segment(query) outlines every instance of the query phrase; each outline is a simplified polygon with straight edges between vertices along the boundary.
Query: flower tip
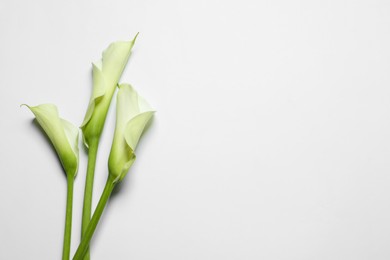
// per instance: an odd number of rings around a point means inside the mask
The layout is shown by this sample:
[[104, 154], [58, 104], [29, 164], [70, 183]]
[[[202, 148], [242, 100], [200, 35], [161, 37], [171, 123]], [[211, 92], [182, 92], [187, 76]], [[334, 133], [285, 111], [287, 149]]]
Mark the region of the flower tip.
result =
[[137, 32], [137, 33], [133, 39], [134, 40], [132, 40], [134, 44], [139, 34], [139, 32]]
[[30, 108], [30, 106], [26, 104], [20, 104], [20, 107], [27, 106], [25, 107]]

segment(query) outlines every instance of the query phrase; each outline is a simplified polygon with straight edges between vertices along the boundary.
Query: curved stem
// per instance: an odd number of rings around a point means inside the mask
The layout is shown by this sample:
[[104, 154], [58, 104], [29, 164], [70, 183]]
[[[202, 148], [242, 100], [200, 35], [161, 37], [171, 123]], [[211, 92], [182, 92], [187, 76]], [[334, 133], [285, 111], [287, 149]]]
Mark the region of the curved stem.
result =
[[73, 196], [74, 176], [70, 174], [67, 177], [67, 196], [66, 209], [65, 228], [64, 237], [63, 248], [63, 252], [62, 259], [65, 260], [69, 260], [70, 256], [71, 237], [72, 221], [72, 214]]
[[[94, 176], [96, 161], [97, 154], [99, 142], [99, 138], [95, 138], [97, 139], [91, 141], [88, 152], [88, 162], [86, 178], [85, 184], [84, 197], [82, 217], [82, 231], [81, 238], [83, 239], [89, 223], [91, 218], [92, 200], [93, 188], [94, 180]], [[87, 250], [84, 260], [89, 260], [90, 258], [89, 250]]]
[[96, 229], [98, 223], [110, 196], [115, 185], [114, 178], [112, 178], [110, 174], [109, 176], [104, 189], [97, 206], [89, 224], [86, 230], [79, 246], [73, 258], [73, 260], [82, 260], [84, 256], [89, 248], [89, 244], [92, 237]]

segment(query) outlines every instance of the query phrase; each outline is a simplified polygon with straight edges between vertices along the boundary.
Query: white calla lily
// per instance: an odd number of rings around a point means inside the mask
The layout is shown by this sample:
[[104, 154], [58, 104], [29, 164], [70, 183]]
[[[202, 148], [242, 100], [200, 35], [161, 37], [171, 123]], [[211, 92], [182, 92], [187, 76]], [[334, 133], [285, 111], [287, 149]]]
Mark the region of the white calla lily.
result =
[[117, 84], [126, 65], [137, 36], [137, 34], [132, 41], [120, 41], [112, 43], [102, 54], [102, 59], [92, 64], [93, 68], [93, 89], [92, 94], [84, 120], [81, 126], [83, 133], [84, 144], [88, 147], [93, 139], [98, 140], [102, 131], [109, 106]]
[[75, 177], [77, 172], [79, 159], [78, 136], [79, 132], [78, 128], [69, 122], [59, 117], [58, 111], [56, 106], [52, 104], [44, 104], [32, 107], [25, 105], [32, 111], [35, 116], [37, 121], [42, 128], [45, 132], [51, 141], [59, 157], [65, 171], [68, 176], [70, 175]]
[[108, 164], [110, 174], [114, 177], [116, 181], [120, 181], [124, 178], [136, 157], [134, 152], [141, 136], [147, 124], [152, 117], [154, 112], [150, 105], [128, 84], [120, 84], [117, 96], [116, 126]]
[[69, 259], [70, 253], [72, 218], [73, 192], [74, 180], [77, 174], [79, 159], [79, 152], [78, 143], [79, 129], [69, 122], [59, 117], [59, 114], [56, 106], [52, 104], [44, 104], [33, 107], [27, 106], [32, 111], [35, 116], [37, 121], [44, 131], [52, 143], [58, 155], [67, 176], [67, 196], [66, 209], [65, 226], [63, 250], [63, 255], [62, 259]]

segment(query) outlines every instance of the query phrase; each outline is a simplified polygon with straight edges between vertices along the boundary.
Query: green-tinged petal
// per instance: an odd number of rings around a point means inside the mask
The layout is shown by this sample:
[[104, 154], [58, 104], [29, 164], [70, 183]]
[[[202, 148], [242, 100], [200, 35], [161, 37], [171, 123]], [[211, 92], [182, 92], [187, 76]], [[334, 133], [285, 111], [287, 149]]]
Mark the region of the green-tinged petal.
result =
[[106, 86], [105, 81], [103, 75], [101, 71], [95, 63], [92, 63], [93, 69], [92, 68], [93, 78], [93, 88], [92, 95], [86, 114], [83, 122], [81, 126], [82, 127], [87, 123], [88, 123], [92, 116], [95, 106], [95, 105], [104, 95], [106, 91]]
[[78, 148], [78, 128], [73, 125], [67, 121], [59, 117], [58, 111], [55, 105], [51, 104], [44, 104], [32, 107], [25, 105], [32, 111], [35, 116], [37, 121], [45, 132], [51, 141], [54, 147], [67, 174], [71, 174], [75, 177], [77, 172], [78, 166], [79, 155]]
[[84, 120], [81, 126], [83, 133], [84, 144], [89, 147], [90, 140], [93, 138], [99, 138], [103, 128], [104, 123], [111, 100], [117, 84], [126, 65], [138, 33], [132, 41], [120, 41], [112, 43], [102, 54], [102, 59], [95, 63], [93, 63], [93, 89], [92, 94]]
[[[74, 155], [76, 155], [77, 164], [76, 168], [77, 169], [78, 168], [79, 158], [79, 129], [75, 126], [66, 120], [62, 119], [61, 121], [63, 125], [65, 134], [68, 140], [68, 142], [70, 145]], [[77, 171], [78, 170], [76, 170], [75, 174], [76, 176]]]
[[115, 86], [120, 77], [126, 65], [128, 57], [129, 57], [131, 49], [132, 48], [137, 36], [131, 41], [124, 41], [116, 42], [112, 44], [104, 51], [102, 55], [102, 59], [101, 68], [103, 73], [107, 79], [108, 82], [115, 82]]
[[148, 103], [128, 84], [121, 84], [119, 88], [117, 99], [117, 113], [115, 133], [109, 159], [109, 170], [110, 174], [114, 175], [116, 180], [120, 181], [124, 178], [135, 159], [135, 155], [134, 152], [145, 127], [153, 115], [154, 112]]
[[126, 142], [130, 147], [134, 151], [144, 130], [147, 124], [152, 117], [154, 113], [155, 112], [151, 111], [149, 112], [145, 112], [136, 116], [128, 122], [126, 127], [125, 130], [124, 135]]

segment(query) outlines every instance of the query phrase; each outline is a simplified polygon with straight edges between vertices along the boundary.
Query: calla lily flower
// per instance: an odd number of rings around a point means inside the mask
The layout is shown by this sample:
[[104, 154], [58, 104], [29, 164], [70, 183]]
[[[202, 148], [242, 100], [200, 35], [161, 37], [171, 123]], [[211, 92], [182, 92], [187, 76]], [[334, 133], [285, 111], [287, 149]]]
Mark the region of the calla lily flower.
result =
[[132, 41], [120, 41], [112, 43], [105, 51], [103, 51], [101, 60], [92, 64], [93, 68], [93, 91], [85, 117], [81, 127], [83, 134], [84, 144], [89, 147], [93, 139], [98, 140], [102, 131], [109, 106], [117, 84], [130, 56], [131, 50], [134, 44], [138, 34], [137, 34]]
[[67, 176], [67, 196], [66, 209], [65, 226], [63, 250], [63, 260], [68, 260], [70, 255], [72, 219], [73, 192], [74, 180], [77, 174], [79, 159], [79, 152], [78, 143], [79, 129], [69, 122], [59, 117], [58, 111], [55, 105], [51, 104], [44, 104], [33, 107], [26, 105], [31, 111], [32, 111], [36, 118], [36, 119], [51, 141], [59, 157]]
[[37, 121], [45, 132], [51, 141], [59, 157], [66, 174], [75, 177], [77, 173], [79, 159], [78, 136], [79, 132], [78, 128], [69, 122], [59, 117], [58, 111], [56, 106], [52, 104], [44, 104], [33, 107], [26, 105], [32, 111], [35, 116]]
[[109, 173], [114, 176], [116, 181], [120, 181], [124, 178], [136, 157], [134, 152], [141, 136], [147, 124], [152, 117], [154, 112], [150, 105], [128, 84], [120, 84], [117, 99], [116, 126], [108, 164], [109, 168]]

